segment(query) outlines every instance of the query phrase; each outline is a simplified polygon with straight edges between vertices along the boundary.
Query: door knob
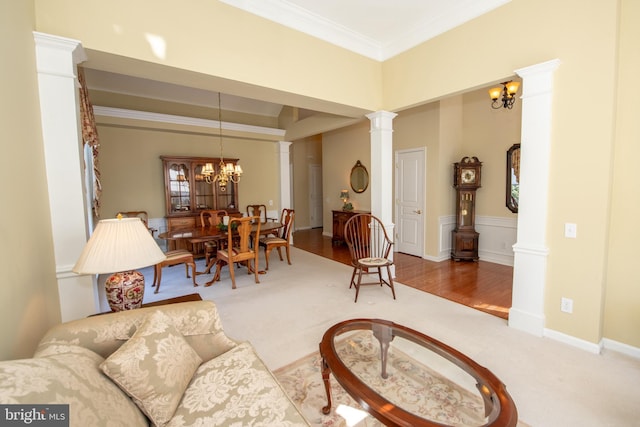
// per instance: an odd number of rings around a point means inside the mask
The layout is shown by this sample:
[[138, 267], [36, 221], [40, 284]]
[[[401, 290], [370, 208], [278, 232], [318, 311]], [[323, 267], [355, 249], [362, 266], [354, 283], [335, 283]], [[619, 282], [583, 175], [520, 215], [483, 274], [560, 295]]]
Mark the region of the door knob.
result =
[[421, 214], [421, 210], [414, 210], [414, 213], [419, 214]]

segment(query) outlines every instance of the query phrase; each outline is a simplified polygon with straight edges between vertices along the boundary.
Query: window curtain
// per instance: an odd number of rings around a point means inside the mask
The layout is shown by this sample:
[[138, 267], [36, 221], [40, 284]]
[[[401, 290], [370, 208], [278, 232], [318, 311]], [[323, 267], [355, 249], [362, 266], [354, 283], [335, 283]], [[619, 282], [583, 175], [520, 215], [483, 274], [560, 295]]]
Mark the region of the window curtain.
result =
[[92, 209], [94, 218], [100, 218], [100, 205], [101, 187], [98, 154], [99, 156], [99, 139], [93, 109], [92, 105], [90, 101], [85, 79], [84, 72], [82, 67], [78, 67], [78, 78], [80, 86], [79, 92], [80, 94], [80, 109], [82, 125], [83, 148], [86, 144], [91, 147], [93, 159], [93, 172], [91, 175], [93, 178], [93, 191]]

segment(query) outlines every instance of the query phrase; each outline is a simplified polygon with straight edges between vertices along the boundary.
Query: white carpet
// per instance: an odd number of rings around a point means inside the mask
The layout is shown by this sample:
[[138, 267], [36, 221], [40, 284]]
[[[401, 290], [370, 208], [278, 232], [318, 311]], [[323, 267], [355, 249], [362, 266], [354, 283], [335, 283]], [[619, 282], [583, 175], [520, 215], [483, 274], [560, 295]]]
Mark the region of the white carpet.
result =
[[[223, 269], [222, 280], [207, 288], [200, 286], [195, 289], [185, 276], [183, 266], [164, 268], [160, 292], [156, 295], [148, 285], [143, 302], [151, 302], [199, 291], [202, 298], [216, 301], [226, 333], [235, 339], [251, 341], [269, 368], [277, 369], [317, 350], [323, 334], [330, 326], [345, 319], [366, 317], [387, 319], [420, 331], [450, 345], [489, 369], [505, 383], [518, 408], [520, 418], [532, 426], [574, 426], [590, 427], [640, 425], [640, 360], [610, 351], [595, 355], [547, 338], [536, 337], [508, 327], [505, 320], [397, 283], [395, 302], [388, 287], [362, 287], [358, 303], [354, 303], [354, 289], [348, 289], [351, 267], [292, 247], [292, 265], [279, 261], [276, 251], [271, 254], [269, 274], [260, 275], [261, 284], [255, 284], [253, 275], [247, 275], [245, 268], [236, 273], [237, 290], [232, 290], [227, 267]], [[150, 285], [153, 278], [152, 268], [141, 269]], [[201, 275], [196, 279], [203, 285], [212, 275]], [[203, 261], [199, 260], [197, 270], [203, 270]], [[265, 265], [262, 255], [261, 266]]]

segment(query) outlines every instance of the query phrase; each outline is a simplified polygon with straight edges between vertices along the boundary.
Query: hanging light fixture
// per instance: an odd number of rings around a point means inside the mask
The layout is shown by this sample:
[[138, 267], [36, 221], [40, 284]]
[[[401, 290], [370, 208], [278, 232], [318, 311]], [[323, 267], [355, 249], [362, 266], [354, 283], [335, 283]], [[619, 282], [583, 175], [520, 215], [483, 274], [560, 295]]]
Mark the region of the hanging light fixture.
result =
[[[492, 100], [492, 104], [491, 105], [493, 109], [505, 108], [512, 109], [515, 102], [515, 95], [519, 88], [520, 83], [516, 81], [509, 81], [501, 83], [502, 87], [495, 87], [489, 90], [489, 93]], [[500, 99], [501, 94], [502, 98]]]
[[220, 160], [218, 166], [218, 173], [216, 173], [212, 163], [206, 163], [200, 174], [204, 176], [207, 183], [217, 182], [221, 191], [225, 192], [229, 182], [238, 183], [243, 172], [241, 166], [230, 162], [225, 164], [223, 153], [222, 123], [221, 116], [221, 96], [219, 91], [218, 93], [218, 118], [219, 132], [220, 154]]

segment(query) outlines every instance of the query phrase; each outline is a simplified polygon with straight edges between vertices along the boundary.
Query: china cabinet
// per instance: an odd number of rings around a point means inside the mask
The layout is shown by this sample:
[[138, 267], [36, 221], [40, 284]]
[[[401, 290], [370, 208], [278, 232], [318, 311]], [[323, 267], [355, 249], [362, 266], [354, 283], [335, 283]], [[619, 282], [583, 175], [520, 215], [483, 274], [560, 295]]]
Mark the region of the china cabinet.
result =
[[456, 189], [456, 224], [455, 228], [452, 232], [452, 242], [451, 258], [457, 261], [464, 260], [478, 260], [479, 233], [475, 229], [475, 216], [476, 190], [481, 187], [481, 168], [482, 164], [477, 157], [464, 157], [461, 161], [454, 164], [454, 186]]
[[[167, 225], [167, 230], [172, 231], [177, 229], [192, 228], [199, 224], [200, 210], [225, 210], [231, 215], [238, 214], [238, 184], [230, 182], [223, 191], [216, 182], [208, 182], [202, 171], [207, 163], [211, 163], [218, 174], [219, 158], [192, 157], [180, 156], [160, 156], [163, 163], [165, 190], [165, 201]], [[225, 159], [225, 163], [237, 164], [238, 159]]]

